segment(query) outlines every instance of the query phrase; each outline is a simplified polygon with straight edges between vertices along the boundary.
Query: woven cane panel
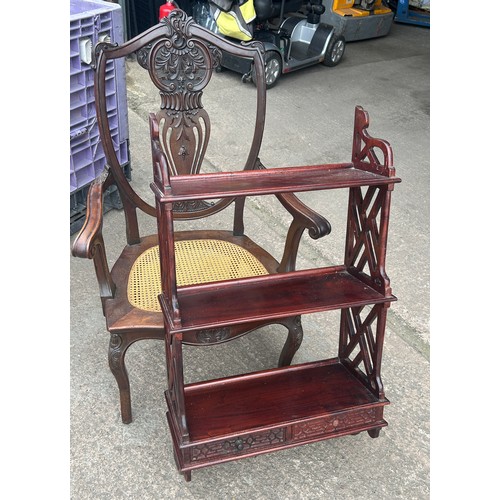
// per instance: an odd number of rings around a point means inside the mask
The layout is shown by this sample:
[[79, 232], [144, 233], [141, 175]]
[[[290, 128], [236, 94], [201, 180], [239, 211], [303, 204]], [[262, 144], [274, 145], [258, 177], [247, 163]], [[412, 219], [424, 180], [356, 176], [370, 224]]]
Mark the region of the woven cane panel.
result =
[[[180, 286], [269, 274], [261, 262], [245, 249], [232, 243], [221, 240], [203, 240], [189, 240], [175, 242], [175, 248], [177, 283]], [[127, 292], [130, 304], [137, 308], [148, 311], [161, 311], [157, 296], [161, 293], [161, 281], [158, 246], [154, 246], [142, 253], [135, 262], [130, 272]]]

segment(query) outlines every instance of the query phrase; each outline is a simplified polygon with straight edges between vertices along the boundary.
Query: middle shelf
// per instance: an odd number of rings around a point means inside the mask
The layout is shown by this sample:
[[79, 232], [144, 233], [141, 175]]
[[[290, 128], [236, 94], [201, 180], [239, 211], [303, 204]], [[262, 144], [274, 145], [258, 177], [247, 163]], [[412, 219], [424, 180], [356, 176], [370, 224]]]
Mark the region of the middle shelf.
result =
[[[343, 266], [328, 267], [269, 275], [252, 278], [217, 282], [178, 288], [178, 300], [183, 325], [175, 328], [175, 332], [185, 332], [194, 330], [216, 328], [242, 323], [274, 319], [330, 310], [395, 301], [394, 295], [385, 296], [353, 275]], [[167, 298], [162, 294], [159, 299], [164, 313], [168, 315]]]

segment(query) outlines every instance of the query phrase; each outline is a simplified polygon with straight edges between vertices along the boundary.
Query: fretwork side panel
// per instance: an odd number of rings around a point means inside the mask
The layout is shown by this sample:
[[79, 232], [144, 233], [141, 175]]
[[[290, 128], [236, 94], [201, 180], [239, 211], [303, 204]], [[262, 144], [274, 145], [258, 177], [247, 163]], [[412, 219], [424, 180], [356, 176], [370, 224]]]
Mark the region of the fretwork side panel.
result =
[[388, 297], [391, 293], [390, 282], [385, 270], [385, 264], [391, 190], [385, 186], [371, 186], [363, 188], [359, 187], [351, 188], [349, 196], [346, 239], [345, 256], [345, 264], [349, 271], [361, 278], [371, 286]]
[[370, 306], [348, 308], [341, 311], [340, 337], [339, 344], [339, 360], [347, 367], [370, 388], [379, 399], [384, 399], [384, 390], [381, 378], [381, 364], [387, 312], [389, 303]]

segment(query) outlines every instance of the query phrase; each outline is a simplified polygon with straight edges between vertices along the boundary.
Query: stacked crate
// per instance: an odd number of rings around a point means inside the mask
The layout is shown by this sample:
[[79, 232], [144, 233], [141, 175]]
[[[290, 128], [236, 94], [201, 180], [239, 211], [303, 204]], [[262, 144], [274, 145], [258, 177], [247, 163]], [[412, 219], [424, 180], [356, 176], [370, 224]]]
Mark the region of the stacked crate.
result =
[[[71, 235], [80, 229], [85, 218], [86, 196], [90, 183], [103, 172], [106, 162], [97, 126], [94, 90], [94, 73], [91, 66], [93, 49], [99, 41], [110, 41], [114, 43], [123, 43], [124, 39], [122, 10], [118, 4], [100, 0], [70, 0], [70, 229]], [[128, 116], [127, 111], [125, 61], [109, 61], [106, 71], [106, 93], [109, 122], [116, 154], [126, 174], [130, 179], [130, 168], [128, 142]], [[110, 191], [105, 194], [105, 210], [122, 207], [116, 190]]]

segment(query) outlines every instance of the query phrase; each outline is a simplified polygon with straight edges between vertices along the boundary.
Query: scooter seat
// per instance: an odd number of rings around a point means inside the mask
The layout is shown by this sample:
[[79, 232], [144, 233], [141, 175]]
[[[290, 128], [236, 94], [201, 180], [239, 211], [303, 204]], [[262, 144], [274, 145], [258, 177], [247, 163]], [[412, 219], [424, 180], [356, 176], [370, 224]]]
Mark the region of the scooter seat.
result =
[[[257, 20], [261, 22], [276, 18], [280, 16], [282, 3], [281, 1], [265, 0], [254, 0], [254, 6]], [[303, 0], [286, 0], [283, 13], [296, 12], [300, 9], [304, 2]]]

